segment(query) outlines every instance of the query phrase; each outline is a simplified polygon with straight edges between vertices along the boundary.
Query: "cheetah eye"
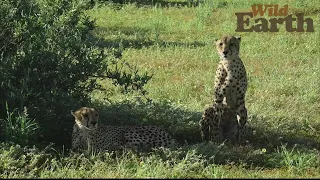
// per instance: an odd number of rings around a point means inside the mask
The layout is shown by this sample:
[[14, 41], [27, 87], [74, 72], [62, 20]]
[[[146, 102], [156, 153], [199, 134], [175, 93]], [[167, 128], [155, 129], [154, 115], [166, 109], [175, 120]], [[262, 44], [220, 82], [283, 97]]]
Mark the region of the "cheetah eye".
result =
[[218, 44], [221, 46], [224, 44], [222, 43]]
[[88, 117], [88, 114], [86, 114], [82, 115], [86, 118]]

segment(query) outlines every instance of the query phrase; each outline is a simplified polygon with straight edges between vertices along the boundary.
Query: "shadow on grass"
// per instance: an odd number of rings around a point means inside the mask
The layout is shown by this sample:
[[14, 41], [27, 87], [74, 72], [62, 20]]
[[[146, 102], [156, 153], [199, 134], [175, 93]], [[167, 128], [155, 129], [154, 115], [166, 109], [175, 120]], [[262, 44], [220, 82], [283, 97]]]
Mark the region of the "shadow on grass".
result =
[[[199, 6], [204, 3], [205, 3], [205, 0], [187, 0], [175, 2], [170, 1], [166, 0], [112, 0], [112, 2], [121, 5], [131, 3], [136, 3], [138, 7], [149, 7], [153, 6], [162, 7], [174, 7], [172, 6], [179, 7], [195, 7]], [[221, 1], [223, 2], [219, 2], [217, 5], [218, 8], [223, 8], [228, 6], [228, 2], [226, 1]], [[100, 0], [100, 2], [103, 2], [105, 0]]]
[[[152, 40], [148, 37], [152, 32], [152, 30], [142, 28], [130, 27], [112, 27], [108, 28], [102, 27], [97, 27], [94, 32], [95, 35], [91, 35], [90, 39], [94, 43], [99, 47], [104, 48], [116, 48], [116, 49], [120, 47], [125, 49], [130, 48], [139, 49], [156, 45], [160, 47], [164, 47], [164, 48], [173, 46], [193, 48], [205, 46], [206, 44], [202, 42], [197, 41], [191, 42], [187, 42], [173, 41], [169, 42], [160, 40], [156, 41], [157, 40]], [[109, 36], [111, 35], [116, 36], [116, 38], [108, 39], [99, 38], [99, 36]]]
[[[128, 101], [121, 102], [106, 106], [99, 106], [100, 118], [101, 123], [111, 125], [154, 125], [161, 126], [166, 129], [181, 143], [195, 144], [201, 142], [199, 127], [198, 123], [203, 112], [196, 112], [190, 111], [185, 108], [177, 106], [167, 101], [155, 102], [150, 103], [139, 101], [136, 102]], [[279, 130], [276, 132], [262, 124], [267, 121], [266, 119], [258, 116], [249, 117], [251, 121], [249, 125], [256, 131], [255, 135], [251, 135], [247, 138], [249, 141], [249, 146], [253, 146], [259, 148], [267, 148], [272, 149], [287, 143], [287, 147], [300, 147], [312, 149], [320, 149], [319, 144], [319, 139], [315, 136], [308, 134], [304, 136], [303, 132], [299, 133], [292, 129], [286, 132]]]
[[[195, 150], [198, 155], [203, 155], [209, 158], [214, 156], [213, 162], [217, 164], [244, 163], [258, 167], [274, 167], [280, 163], [278, 150], [284, 146], [289, 149], [295, 148], [296, 150], [309, 151], [319, 150], [319, 137], [313, 136], [305, 136], [302, 134], [297, 133], [295, 134], [283, 132], [275, 132], [265, 127], [258, 125], [267, 120], [255, 115], [251, 120], [257, 122], [251, 125], [256, 132], [256, 134], [248, 137], [249, 143], [242, 146], [230, 144], [227, 142], [221, 144], [209, 142], [202, 143], [198, 123], [201, 117], [202, 112], [196, 112], [190, 111], [185, 108], [177, 106], [167, 101], [148, 103], [140, 102], [124, 101], [120, 103], [117, 103], [106, 106], [97, 106], [100, 113], [100, 121], [102, 124], [113, 125], [156, 125], [164, 128], [178, 141], [182, 148], [183, 152], [182, 154], [186, 153], [190, 150]], [[266, 149], [266, 152], [262, 152], [261, 149]]]
[[[199, 6], [199, 4], [204, 0], [188, 0], [180, 2], [172, 2], [165, 0], [112, 0], [113, 3], [116, 3], [121, 5], [124, 4], [132, 3], [136, 3], [138, 7], [153, 6], [170, 7], [175, 6], [182, 7], [186, 6], [188, 7], [192, 7]], [[99, 0], [100, 2], [104, 2], [104, 0]]]
[[156, 125], [162, 127], [168, 131], [180, 144], [188, 143], [190, 144], [200, 142], [201, 138], [199, 132], [198, 122], [201, 116], [201, 112], [192, 112], [180, 107], [175, 106], [171, 103], [167, 101], [157, 102], [142, 102], [140, 101], [136, 102], [124, 101], [120, 103], [116, 103], [109, 106], [99, 106], [100, 121], [102, 124], [113, 125]]

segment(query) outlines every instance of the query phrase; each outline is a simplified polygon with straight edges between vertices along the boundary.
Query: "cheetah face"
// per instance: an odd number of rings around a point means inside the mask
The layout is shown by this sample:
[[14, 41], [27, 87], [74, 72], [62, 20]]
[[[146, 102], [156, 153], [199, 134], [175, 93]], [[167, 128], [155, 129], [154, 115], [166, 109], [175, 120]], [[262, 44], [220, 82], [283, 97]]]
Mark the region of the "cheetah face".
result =
[[93, 108], [83, 107], [75, 111], [71, 111], [71, 114], [75, 117], [75, 121], [77, 125], [81, 128], [85, 127], [91, 129], [96, 129], [98, 125], [98, 121], [99, 115], [97, 111]]
[[223, 59], [232, 59], [239, 56], [239, 52], [240, 46], [241, 37], [239, 36], [225, 36], [218, 40], [216, 40], [216, 46], [219, 56]]

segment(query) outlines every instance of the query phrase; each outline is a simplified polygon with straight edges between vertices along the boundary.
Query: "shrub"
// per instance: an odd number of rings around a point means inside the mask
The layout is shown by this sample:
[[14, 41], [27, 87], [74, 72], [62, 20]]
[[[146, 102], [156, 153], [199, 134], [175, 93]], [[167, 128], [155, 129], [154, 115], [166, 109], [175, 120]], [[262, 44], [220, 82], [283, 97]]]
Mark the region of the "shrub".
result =
[[91, 7], [90, 1], [76, 0], [4, 0], [0, 2], [0, 75], [0, 118], [5, 119], [6, 114], [4, 104], [8, 103], [9, 107], [15, 107], [18, 112], [22, 112], [25, 106], [28, 110], [31, 119], [35, 119], [40, 126], [42, 131], [41, 141], [51, 141], [61, 145], [64, 144], [68, 147], [71, 141], [71, 129], [74, 122], [70, 114], [70, 110], [83, 106], [90, 106], [90, 93], [95, 89], [99, 89], [98, 78], [105, 78], [112, 79], [116, 85], [121, 85], [128, 89], [133, 85], [135, 89], [142, 90], [143, 86], [151, 78], [146, 74], [140, 76], [135, 68], [127, 73], [122, 70], [111, 68], [112, 62], [118, 60], [94, 45], [96, 42], [92, 42], [90, 36], [90, 31], [94, 29], [94, 21], [84, 14], [85, 10]]

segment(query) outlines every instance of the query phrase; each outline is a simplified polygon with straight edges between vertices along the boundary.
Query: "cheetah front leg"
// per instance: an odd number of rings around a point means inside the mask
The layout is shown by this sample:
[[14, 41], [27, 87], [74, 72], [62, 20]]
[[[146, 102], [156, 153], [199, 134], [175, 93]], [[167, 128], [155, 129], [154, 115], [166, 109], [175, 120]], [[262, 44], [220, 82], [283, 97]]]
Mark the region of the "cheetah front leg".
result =
[[237, 115], [238, 123], [239, 130], [238, 128], [238, 137], [239, 143], [242, 138], [241, 135], [245, 133], [243, 133], [245, 125], [247, 122], [248, 117], [247, 114], [247, 110], [245, 106], [244, 98], [240, 99], [238, 99], [238, 103], [239, 103], [236, 111]]
[[222, 63], [219, 63], [217, 68], [215, 77], [214, 96], [214, 102], [213, 106], [215, 107], [217, 114], [218, 122], [218, 126], [219, 128], [222, 119], [223, 109], [223, 101], [227, 94], [227, 92], [230, 82], [230, 74], [228, 78], [228, 74]]
[[223, 84], [220, 89], [221, 89], [220, 91], [216, 91], [216, 97], [215, 101], [214, 106], [216, 106], [217, 114], [217, 116], [219, 120], [219, 126], [220, 126], [222, 119], [223, 121], [224, 107], [226, 107], [233, 108], [235, 104], [235, 95], [231, 90], [230, 86], [232, 86], [232, 83], [233, 81], [231, 76], [227, 76]]

